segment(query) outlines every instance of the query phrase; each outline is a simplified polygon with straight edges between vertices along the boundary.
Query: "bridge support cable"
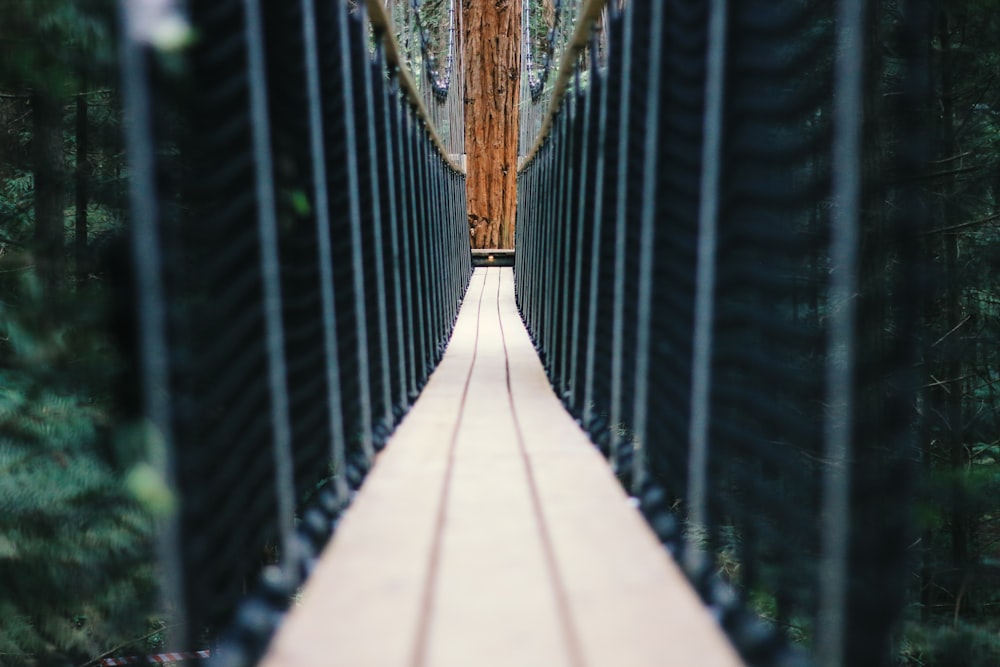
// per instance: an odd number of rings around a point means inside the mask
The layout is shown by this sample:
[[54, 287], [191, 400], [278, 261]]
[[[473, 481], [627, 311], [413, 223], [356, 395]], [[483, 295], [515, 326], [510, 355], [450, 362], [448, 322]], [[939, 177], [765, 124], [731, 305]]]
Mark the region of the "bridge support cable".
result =
[[830, 243], [831, 277], [828, 285], [830, 309], [826, 361], [826, 412], [824, 422], [824, 460], [822, 506], [821, 566], [824, 573], [821, 583], [818, 620], [821, 629], [817, 642], [821, 667], [838, 667], [844, 664], [850, 539], [850, 464], [853, 449], [854, 375], [856, 348], [857, 305], [855, 297], [858, 291], [860, 226], [862, 194], [865, 47], [864, 3], [857, 0], [842, 0], [838, 5], [834, 87]]
[[371, 370], [372, 361], [369, 357], [367, 303], [364, 285], [364, 251], [362, 223], [358, 137], [360, 133], [354, 107], [357, 94], [353, 74], [347, 11], [339, 5], [335, 11], [339, 42], [343, 102], [342, 106], [344, 129], [347, 186], [351, 194], [348, 201], [350, 226], [350, 240], [354, 309], [353, 316], [357, 340], [357, 358], [359, 386], [358, 405], [360, 412], [360, 432], [362, 452], [369, 466], [374, 457], [372, 417]]
[[[301, 0], [306, 82], [308, 99], [310, 152], [316, 210], [315, 215], [321, 302], [323, 337], [327, 391], [327, 411], [329, 420], [330, 460], [335, 469], [342, 470], [346, 468], [346, 435], [343, 412], [343, 399], [339, 363], [339, 348], [337, 340], [337, 317], [334, 293], [330, 206], [326, 185], [329, 178], [326, 168], [326, 141], [323, 125], [322, 95], [315, 0]], [[338, 476], [334, 483], [337, 500], [347, 504], [349, 491], [345, 476]]]
[[271, 410], [272, 445], [274, 450], [275, 488], [277, 500], [279, 548], [286, 554], [285, 567], [292, 567], [296, 559], [293, 524], [295, 507], [290, 416], [282, 309], [280, 265], [278, 250], [278, 226], [271, 140], [263, 24], [259, 0], [244, 0], [248, 57], [248, 76], [252, 133], [260, 256], [268, 375]]
[[[148, 423], [149, 437], [159, 441], [151, 456], [153, 466], [162, 477], [168, 493], [175, 494], [178, 488], [172, 417], [174, 408], [170, 381], [169, 314], [164, 276], [162, 235], [164, 226], [163, 195], [156, 185], [156, 154], [159, 142], [154, 129], [154, 88], [149, 76], [150, 46], [144, 36], [135, 32], [137, 7], [129, 4], [119, 6], [120, 26], [124, 38], [121, 45], [120, 62], [124, 112], [127, 119], [125, 140], [128, 162], [134, 172], [130, 180], [128, 193], [131, 218], [131, 251], [136, 301], [123, 307], [134, 307], [138, 347], [137, 360], [143, 414]], [[175, 514], [169, 513], [159, 520], [158, 561], [163, 571], [160, 583], [160, 594], [164, 607], [177, 610], [178, 622], [170, 636], [186, 637], [180, 522]]]
[[[636, 335], [635, 388], [634, 412], [632, 420], [634, 434], [633, 447], [633, 463], [630, 488], [633, 494], [637, 496], [641, 493], [646, 476], [645, 453], [643, 444], [647, 438], [646, 432], [649, 382], [645, 370], [649, 365], [651, 338], [652, 285], [656, 223], [656, 196], [655, 191], [658, 169], [654, 147], [658, 144], [663, 50], [661, 39], [650, 39], [649, 70], [646, 83], [647, 93], [644, 133], [647, 143], [643, 157], [638, 271]], [[661, 25], [663, 21], [663, 3], [653, 3], [651, 25]]]
[[[379, 252], [386, 247], [383, 237], [383, 225], [379, 223], [388, 212], [383, 210], [383, 200], [385, 196], [381, 191], [387, 184], [380, 178], [379, 161], [382, 156], [378, 149], [375, 133], [380, 128], [376, 121], [374, 109], [373, 77], [377, 74], [381, 75], [381, 68], [376, 71], [376, 65], [373, 61], [362, 68], [362, 82], [363, 94], [357, 95], [357, 100], [363, 101], [365, 112], [364, 120], [372, 193], [370, 209], [372, 223], [370, 227], [373, 247], [376, 251], [369, 261], [373, 268], [366, 277], [366, 281], [374, 280], [379, 350], [377, 355], [381, 410], [372, 415], [376, 422], [382, 422], [376, 427], [388, 432], [393, 424], [392, 397], [392, 386], [390, 362], [389, 316], [387, 298], [387, 276], [389, 264], [384, 252]], [[364, 21], [364, 6], [360, 10]], [[385, 444], [382, 436], [379, 444]]]
[[[398, 149], [393, 120], [394, 97], [399, 92], [387, 84], [369, 98], [373, 111], [372, 135], [376, 143], [373, 155], [377, 160], [378, 170], [376, 178], [381, 184], [384, 207], [384, 215], [388, 217], [388, 228], [384, 231], [389, 237], [384, 263], [385, 270], [389, 275], [386, 279], [386, 304], [389, 314], [387, 350], [388, 356], [389, 383], [388, 387], [389, 425], [399, 419], [408, 404], [407, 358], [409, 339], [404, 306], [409, 297], [404, 294], [404, 272], [400, 228], [399, 195], [396, 173], [398, 169], [396, 159]], [[385, 71], [386, 64], [383, 47], [377, 42], [375, 50], [375, 74]]]
[[134, 254], [142, 327], [141, 372], [147, 417], [161, 434], [148, 443], [163, 449], [165, 478], [172, 486], [177, 509], [163, 551], [168, 566], [171, 546], [179, 557], [163, 586], [174, 592], [189, 635], [215, 637], [223, 664], [253, 664], [369, 468], [373, 456], [408, 409], [441, 356], [471, 272], [463, 175], [443, 149], [411, 79], [403, 69], [383, 10], [376, 6], [371, 21], [381, 45], [372, 56], [364, 14], [351, 11], [346, 2], [263, 3], [258, 0], [198, 0], [188, 3], [190, 25], [199, 40], [168, 55], [130, 41], [122, 66], [130, 112], [137, 118], [127, 139], [135, 197]]
[[[909, 503], [916, 359], [912, 340], [914, 298], [919, 301], [912, 227], [899, 216], [921, 197], [886, 175], [915, 172], [918, 152], [888, 123], [912, 120], [885, 96], [902, 72], [927, 72], [912, 52], [897, 71], [860, 45], [874, 41], [870, 26], [856, 25], [849, 45], [842, 20], [853, 3], [670, 0], [631, 2], [607, 20], [608, 65], [571, 85], [579, 63], [566, 58], [541, 135], [520, 167], [517, 301], [553, 386], [630, 489], [666, 547], [684, 561], [685, 569], [750, 663], [781, 664], [810, 660], [825, 664], [889, 664], [888, 648], [902, 611]], [[774, 624], [763, 622], [753, 612], [762, 595], [772, 604]], [[919, 21], [923, 3], [911, 3], [901, 14], [906, 25]], [[783, 628], [796, 628], [798, 647], [782, 639]], [[896, 517], [891, 530], [879, 516]]]
[[584, 332], [585, 348], [582, 401], [577, 409], [581, 411], [583, 424], [589, 427], [594, 418], [594, 385], [595, 377], [599, 287], [600, 281], [602, 224], [606, 165], [606, 148], [609, 108], [612, 86], [617, 94], [617, 86], [622, 77], [612, 74], [624, 47], [619, 43], [618, 36], [609, 34], [609, 44], [608, 75], [600, 84], [600, 92], [596, 123], [597, 128], [595, 164], [595, 188], [593, 211], [590, 215], [590, 223], [582, 225], [581, 229], [590, 229], [591, 252], [589, 266], [588, 284], [584, 293], [587, 299], [586, 316], [586, 328]]
[[[610, 459], [613, 470], [621, 472], [622, 462], [623, 430], [622, 416], [625, 332], [626, 275], [625, 265], [627, 240], [628, 205], [627, 192], [630, 177], [635, 178], [628, 170], [629, 160], [628, 150], [631, 133], [632, 77], [628, 75], [633, 65], [633, 44], [636, 38], [636, 15], [640, 10], [637, 6], [624, 14], [622, 41], [627, 46], [623, 51], [622, 69], [623, 75], [620, 94], [621, 106], [618, 117], [618, 127], [616, 151], [616, 172], [613, 177], [615, 183], [613, 206], [614, 236], [613, 246], [613, 290], [611, 319], [610, 402], [608, 413], [609, 445]], [[650, 6], [644, 4], [642, 8], [644, 17]], [[645, 145], [644, 151], [652, 151], [651, 146]]]
[[[694, 301], [693, 360], [691, 379], [691, 414], [689, 424], [688, 486], [687, 505], [689, 531], [702, 532], [710, 525], [708, 499], [709, 469], [709, 424], [711, 416], [710, 398], [712, 381], [713, 325], [715, 305], [719, 210], [721, 205], [722, 149], [724, 137], [724, 100], [727, 52], [727, 15], [729, 10], [727, 0], [713, 0], [709, 6], [709, 12], [702, 162], [698, 224], [697, 268]], [[702, 550], [690, 547], [685, 553], [686, 565], [692, 572], [702, 567]]]
[[[575, 241], [568, 270], [572, 275], [568, 288], [569, 294], [567, 319], [569, 328], [563, 338], [564, 344], [568, 350], [569, 357], [564, 378], [564, 403], [570, 411], [580, 404], [582, 393], [579, 388], [581, 347], [580, 342], [583, 310], [584, 254], [592, 240], [586, 237], [584, 229], [589, 200], [587, 193], [592, 184], [588, 177], [592, 169], [591, 151], [595, 148], [591, 132], [592, 125], [591, 120], [594, 94], [593, 87], [600, 84], [599, 79], [595, 77], [587, 91], [583, 92], [582, 129], [582, 143], [580, 155], [579, 181], [576, 185], [576, 193], [582, 193], [584, 197], [578, 199], [574, 218], [567, 221], [567, 225], [571, 230], [574, 226], [582, 232], [578, 235], [570, 235]], [[597, 71], [596, 54], [592, 56], [591, 71]], [[590, 53], [595, 54], [595, 45], [592, 41]]]

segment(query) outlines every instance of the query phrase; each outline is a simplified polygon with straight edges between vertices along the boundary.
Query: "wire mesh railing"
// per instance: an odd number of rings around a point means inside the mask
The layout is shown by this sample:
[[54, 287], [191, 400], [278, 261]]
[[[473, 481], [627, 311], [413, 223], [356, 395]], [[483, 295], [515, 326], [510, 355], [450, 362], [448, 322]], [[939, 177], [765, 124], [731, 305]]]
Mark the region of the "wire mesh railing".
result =
[[[541, 131], [543, 122], [557, 84], [555, 75], [568, 49], [573, 48], [571, 43], [579, 13], [584, 3], [579, 0], [556, 0], [541, 3], [521, 0], [521, 20], [522, 28], [520, 71], [520, 94], [518, 135], [519, 147], [518, 155], [522, 157], [528, 152]], [[585, 58], [582, 69], [589, 69]]]
[[[160, 463], [178, 505], [162, 545], [174, 611], [187, 623], [187, 636], [215, 638], [228, 626], [220, 653], [227, 664], [251, 664], [382, 446], [441, 357], [471, 271], [466, 228], [464, 175], [449, 161], [399, 57], [380, 3], [368, 2], [377, 39], [372, 57], [364, 8], [352, 12], [346, 2], [261, 3], [256, 0], [188, 2], [193, 46], [167, 58], [139, 38], [129, 41], [123, 58], [133, 157], [134, 248], [145, 415], [164, 454]], [[248, 590], [259, 588], [259, 595], [241, 604]]]
[[[567, 56], [552, 110], [519, 175], [516, 282], [518, 303], [556, 391], [602, 451], [719, 617], [749, 664], [892, 665], [891, 642], [903, 609], [911, 520], [917, 363], [916, 309], [921, 302], [916, 250], [925, 212], [919, 190], [887, 175], [916, 172], [927, 136], [914, 109], [925, 109], [927, 70], [917, 57], [892, 65], [902, 80], [892, 105], [884, 101], [871, 12], [858, 2], [631, 1], [608, 20], [607, 65], [570, 87], [578, 54]], [[926, 8], [912, 2], [900, 16], [900, 33], [917, 44], [926, 25]], [[875, 136], [879, 113], [901, 123], [893, 136]], [[593, 2], [581, 11], [592, 23], [604, 3]], [[589, 42], [584, 24], [573, 41], [579, 51]], [[791, 632], [803, 651], [779, 640]], [[751, 608], [771, 618], [762, 626]]]
[[463, 4], [455, 0], [389, 0], [385, 5], [390, 18], [391, 29], [398, 40], [400, 57], [412, 74], [415, 86], [419, 90], [432, 125], [450, 155], [459, 156], [465, 153], [465, 79], [462, 34]]

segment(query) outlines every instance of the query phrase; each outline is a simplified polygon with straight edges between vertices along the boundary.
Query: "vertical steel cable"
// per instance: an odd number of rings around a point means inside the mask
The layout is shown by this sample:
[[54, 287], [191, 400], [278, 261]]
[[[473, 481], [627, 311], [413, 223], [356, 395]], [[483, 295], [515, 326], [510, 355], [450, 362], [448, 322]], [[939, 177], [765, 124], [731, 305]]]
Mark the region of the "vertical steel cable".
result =
[[[545, 289], [547, 259], [545, 241], [547, 229], [546, 225], [547, 215], [554, 195], [553, 190], [553, 169], [552, 164], [555, 159], [555, 148], [547, 151], [539, 166], [538, 201], [538, 209], [535, 214], [537, 230], [535, 240], [535, 260], [536, 264], [534, 289], [536, 293], [534, 311], [536, 341], [539, 347], [542, 343], [546, 323], [543, 318], [546, 294]], [[556, 133], [554, 122], [551, 132]]]
[[566, 391], [562, 382], [563, 356], [565, 337], [564, 329], [565, 315], [565, 296], [563, 288], [567, 271], [567, 260], [566, 245], [569, 237], [570, 225], [566, 223], [569, 218], [568, 212], [572, 210], [571, 201], [575, 193], [571, 191], [573, 168], [572, 160], [573, 130], [575, 115], [575, 95], [568, 97], [562, 115], [562, 128], [558, 143], [560, 159], [556, 172], [559, 178], [557, 205], [551, 218], [552, 236], [550, 246], [550, 261], [552, 265], [552, 279], [549, 284], [551, 293], [551, 323], [549, 348], [547, 352], [553, 385], [561, 399]]
[[426, 292], [423, 276], [420, 236], [419, 194], [415, 174], [417, 163], [415, 155], [416, 139], [415, 121], [411, 112], [407, 109], [403, 114], [405, 132], [407, 188], [410, 214], [406, 232], [410, 241], [409, 255], [411, 264], [412, 300], [415, 313], [415, 323], [414, 332], [419, 340], [415, 346], [414, 371], [414, 382], [416, 386], [421, 385], [425, 376], [427, 365], [426, 355], [428, 346], [424, 296]]
[[336, 8], [338, 37], [343, 85], [344, 138], [347, 146], [349, 202], [349, 217], [351, 244], [352, 270], [355, 310], [354, 314], [358, 340], [359, 405], [361, 413], [362, 451], [369, 462], [373, 459], [374, 453], [372, 433], [372, 413], [368, 345], [366, 301], [364, 291], [364, 276], [360, 202], [361, 197], [359, 177], [357, 136], [358, 132], [353, 104], [354, 88], [348, 32], [349, 28], [346, 3], [336, 2]]
[[556, 377], [557, 367], [556, 359], [558, 342], [556, 338], [558, 324], [557, 313], [559, 273], [561, 269], [559, 247], [560, 226], [558, 222], [567, 197], [566, 186], [564, 175], [567, 162], [567, 137], [570, 111], [566, 107], [560, 115], [555, 129], [552, 173], [555, 180], [549, 200], [549, 208], [545, 216], [546, 234], [544, 244], [546, 255], [545, 267], [546, 275], [544, 282], [545, 298], [545, 309], [543, 315], [545, 337], [543, 345], [546, 369], [552, 377]]
[[422, 141], [421, 145], [424, 155], [422, 169], [426, 194], [425, 214], [427, 222], [429, 275], [433, 277], [431, 299], [432, 311], [434, 316], [432, 364], [436, 364], [440, 355], [439, 351], [443, 343], [441, 333], [443, 326], [442, 308], [444, 300], [443, 296], [444, 284], [441, 278], [443, 274], [443, 256], [439, 235], [442, 227], [437, 206], [439, 202], [436, 195], [437, 187], [437, 172], [432, 168], [435, 161], [427, 141]]
[[[687, 497], [689, 526], [694, 534], [708, 527], [708, 481], [711, 372], [720, 196], [722, 171], [721, 156], [724, 126], [724, 101], [728, 4], [726, 0], [712, 0], [710, 7], [701, 184], [701, 203], [698, 220], [697, 267], [695, 290], [692, 376], [689, 436], [688, 493]], [[701, 551], [689, 539], [685, 554], [685, 564], [692, 573], [701, 565]]]
[[449, 290], [448, 269], [448, 254], [449, 246], [447, 242], [446, 210], [443, 206], [444, 202], [442, 186], [443, 182], [443, 174], [441, 158], [432, 150], [428, 149], [428, 170], [431, 188], [431, 197], [434, 205], [431, 218], [435, 251], [437, 262], [436, 281], [437, 285], [438, 333], [437, 331], [438, 348], [435, 358], [435, 364], [443, 355], [443, 351], [447, 342], [449, 309], [447, 294]]
[[[392, 115], [398, 112], [400, 105], [388, 86], [382, 86], [384, 120], [382, 128], [386, 136], [386, 159], [390, 172], [387, 181], [389, 208], [389, 224], [392, 279], [394, 287], [393, 294], [398, 355], [398, 367], [400, 391], [396, 405], [401, 408], [407, 404], [407, 396], [409, 391], [407, 370], [408, 356], [407, 346], [413, 341], [407, 334], [404, 304], [408, 297], [403, 294], [408, 285], [404, 286], [402, 263], [404, 259], [400, 240], [402, 219], [399, 211], [396, 178], [392, 172], [398, 171], [396, 155], [398, 135], [393, 126]], [[394, 100], [398, 104], [391, 104]]]
[[527, 265], [523, 264], [527, 261], [527, 253], [526, 236], [530, 234], [530, 230], [533, 225], [530, 217], [526, 212], [529, 199], [527, 193], [531, 179], [529, 166], [528, 170], [519, 174], [516, 192], [517, 201], [516, 208], [517, 213], [516, 232], [514, 241], [515, 255], [521, 261], [514, 267], [515, 279], [515, 302], [522, 318], [529, 327], [525, 312], [525, 288], [524, 279], [526, 275]]
[[[446, 165], [442, 164], [442, 199], [444, 207], [445, 238], [447, 243], [446, 251], [449, 262], [449, 279], [447, 285], [447, 307], [449, 313], [453, 312], [454, 306], [457, 302], [459, 277], [461, 273], [461, 248], [457, 242], [457, 227], [455, 223], [458, 217], [458, 210], [454, 203], [453, 173]], [[449, 334], [453, 324], [452, 320], [448, 327]]]
[[534, 226], [528, 207], [531, 200], [529, 193], [531, 186], [533, 169], [531, 167], [520, 175], [517, 187], [517, 218], [515, 240], [515, 255], [518, 259], [514, 267], [515, 279], [515, 296], [516, 304], [523, 320], [530, 327], [527, 309], [527, 300], [529, 295], [526, 291], [526, 280], [530, 273], [529, 239]]
[[275, 489], [277, 501], [279, 538], [282, 551], [287, 557], [283, 562], [287, 569], [294, 561], [294, 518], [295, 504], [289, 400], [284, 352], [284, 334], [282, 318], [280, 262], [278, 254], [278, 229], [268, 109], [266, 71], [262, 21], [259, 0], [244, 0], [246, 23], [247, 50], [255, 181], [265, 329], [275, 468]]
[[555, 248], [561, 257], [559, 271], [559, 297], [562, 305], [559, 314], [559, 334], [555, 355], [558, 362], [557, 388], [560, 396], [565, 402], [569, 389], [568, 379], [569, 353], [572, 348], [570, 344], [569, 325], [572, 319], [570, 309], [575, 307], [570, 298], [571, 256], [574, 245], [574, 238], [578, 233], [574, 223], [574, 213], [578, 205], [581, 192], [575, 189], [575, 175], [577, 170], [583, 170], [583, 164], [576, 161], [577, 128], [580, 111], [580, 94], [575, 90], [569, 105], [567, 123], [571, 128], [566, 149], [568, 157], [564, 169], [566, 173], [564, 178], [566, 195], [563, 200], [563, 210], [559, 226], [563, 241]]
[[[543, 172], [541, 163], [531, 165], [531, 173], [528, 204], [525, 211], [532, 221], [530, 234], [527, 238], [529, 244], [526, 258], [528, 271], [526, 282], [529, 286], [526, 296], [529, 300], [525, 312], [526, 317], [530, 317], [533, 335], [535, 335], [537, 324], [537, 306], [538, 296], [537, 283], [538, 279], [539, 227], [539, 213], [541, 209], [540, 196], [540, 184]], [[515, 262], [516, 268], [520, 261], [519, 257]]]
[[415, 287], [413, 283], [413, 263], [410, 232], [413, 223], [412, 210], [412, 199], [408, 185], [410, 176], [407, 122], [407, 113], [405, 109], [402, 96], [398, 95], [394, 111], [395, 119], [395, 134], [398, 139], [399, 161], [403, 168], [395, 170], [395, 176], [398, 180], [398, 201], [399, 213], [398, 220], [403, 282], [404, 314], [407, 328], [406, 385], [407, 394], [410, 401], [417, 396], [417, 367], [418, 345], [416, 341], [419, 330], [417, 323], [417, 314], [414, 309]]
[[660, 89], [662, 66], [662, 41], [659, 37], [665, 30], [664, 2], [653, 2], [651, 21], [654, 33], [650, 43], [649, 66], [647, 85], [648, 92], [644, 133], [647, 147], [644, 156], [643, 164], [640, 226], [638, 292], [634, 411], [632, 423], [635, 449], [632, 472], [632, 491], [637, 495], [645, 480], [645, 450], [650, 365], [651, 321], [653, 278], [653, 249], [655, 240], [658, 169], [658, 152], [651, 147], [658, 146], [659, 128]]
[[417, 124], [415, 136], [416, 170], [415, 174], [418, 191], [417, 201], [418, 205], [419, 261], [422, 271], [425, 288], [421, 293], [424, 306], [426, 330], [423, 377], [427, 377], [435, 362], [435, 350], [438, 344], [437, 335], [437, 286], [435, 267], [434, 245], [432, 241], [432, 220], [427, 168], [428, 166], [427, 147], [423, 136], [424, 124]]
[[539, 171], [537, 164], [531, 164], [527, 173], [527, 182], [522, 196], [520, 183], [518, 187], [519, 197], [524, 201], [523, 205], [519, 202], [517, 214], [523, 219], [518, 225], [520, 229], [515, 239], [519, 246], [516, 252], [515, 272], [520, 277], [518, 283], [522, 286], [519, 290], [520, 305], [522, 316], [528, 323], [534, 337], [535, 330], [534, 304], [536, 300], [536, 292], [534, 288], [535, 277], [535, 239], [538, 234], [536, 185]]
[[[573, 278], [572, 282], [573, 300], [572, 319], [568, 344], [570, 357], [568, 372], [568, 384], [571, 393], [570, 400], [571, 411], [576, 411], [580, 409], [581, 396], [578, 395], [578, 372], [581, 324], [580, 312], [584, 297], [583, 290], [584, 229], [588, 212], [581, 199], [576, 215], [574, 227], [577, 238], [573, 263]], [[592, 147], [590, 137], [590, 130], [593, 111], [593, 92], [596, 79], [600, 74], [596, 67], [592, 69], [592, 79], [586, 90], [583, 113], [581, 167], [579, 177], [578, 196], [582, 197], [589, 187], [587, 176]]]
[[[595, 197], [594, 201], [590, 283], [588, 287], [589, 302], [587, 311], [588, 318], [585, 336], [586, 344], [586, 357], [584, 375], [583, 423], [585, 428], [589, 427], [594, 417], [593, 410], [596, 356], [596, 339], [600, 264], [603, 208], [605, 180], [604, 176], [607, 151], [607, 123], [610, 85], [603, 85], [601, 92], [600, 107], [598, 117], [598, 126], [599, 130], [595, 184]], [[609, 70], [608, 79], [613, 75]]]
[[425, 376], [434, 365], [434, 350], [437, 344], [436, 333], [437, 326], [436, 295], [437, 286], [435, 279], [433, 250], [430, 209], [427, 167], [427, 159], [423, 135], [425, 125], [419, 121], [415, 126], [414, 142], [415, 154], [415, 177], [417, 190], [418, 250], [418, 261], [421, 268], [425, 288], [421, 293], [426, 320], [424, 360]]
[[[362, 68], [363, 90], [365, 102], [368, 144], [370, 177], [372, 185], [372, 228], [375, 251], [373, 259], [376, 264], [374, 272], [376, 287], [376, 307], [379, 347], [379, 361], [382, 391], [383, 414], [379, 417], [387, 427], [393, 423], [391, 390], [392, 386], [391, 380], [387, 306], [386, 299], [385, 257], [383, 238], [383, 228], [385, 224], [381, 208], [380, 189], [381, 185], [378, 170], [379, 158], [375, 133], [377, 128], [374, 112], [373, 74], [371, 62], [366, 62]], [[364, 16], [364, 5], [361, 5], [362, 23], [366, 23]]]
[[344, 473], [346, 468], [345, 437], [339, 352], [337, 337], [337, 317], [335, 306], [330, 209], [327, 187], [328, 181], [323, 123], [315, 6], [315, 0], [300, 0], [303, 14], [303, 31], [305, 48], [311, 160], [315, 201], [316, 229], [319, 259], [321, 303], [327, 389], [327, 406], [331, 438], [331, 459], [337, 475], [334, 483], [338, 498], [343, 502], [347, 499], [349, 491]]
[[848, 555], [850, 532], [850, 469], [854, 405], [853, 379], [855, 355], [855, 334], [859, 264], [858, 251], [861, 197], [862, 124], [864, 119], [864, 3], [859, 0], [842, 0], [838, 3], [836, 60], [834, 72], [832, 213], [831, 218], [831, 272], [828, 301], [830, 305], [826, 376], [826, 413], [824, 425], [824, 457], [822, 507], [820, 602], [818, 622], [817, 652], [823, 667], [843, 667], [844, 653], [848, 584]]
[[634, 9], [630, 7], [625, 13], [623, 41], [626, 46], [623, 56], [622, 106], [619, 119], [619, 129], [617, 149], [616, 198], [615, 219], [616, 223], [614, 257], [614, 292], [612, 308], [612, 351], [610, 384], [611, 390], [610, 421], [608, 425], [610, 432], [610, 457], [613, 469], [618, 471], [619, 437], [617, 432], [620, 427], [622, 408], [623, 365], [625, 288], [625, 258], [627, 211], [627, 176], [628, 126], [630, 113], [631, 97], [632, 42], [634, 31]]
[[[148, 76], [146, 47], [130, 29], [129, 11], [137, 11], [131, 3], [121, 2], [118, 9], [123, 36], [119, 57], [126, 122], [124, 126], [126, 151], [132, 177], [128, 178], [133, 270], [137, 297], [135, 305], [138, 323], [138, 356], [144, 416], [162, 446], [150, 448], [152, 465], [161, 472], [169, 490], [176, 494], [177, 488], [169, 372], [170, 353], [167, 342], [167, 312], [166, 291], [163, 282], [163, 254], [160, 241], [161, 209], [155, 178], [156, 147], [153, 126], [153, 107], [150, 82]], [[181, 540], [179, 518], [174, 511], [161, 519], [158, 532], [159, 559], [163, 572], [160, 582], [160, 595], [165, 607], [174, 611], [179, 626], [173, 632], [180, 637], [186, 637], [181, 556]]]

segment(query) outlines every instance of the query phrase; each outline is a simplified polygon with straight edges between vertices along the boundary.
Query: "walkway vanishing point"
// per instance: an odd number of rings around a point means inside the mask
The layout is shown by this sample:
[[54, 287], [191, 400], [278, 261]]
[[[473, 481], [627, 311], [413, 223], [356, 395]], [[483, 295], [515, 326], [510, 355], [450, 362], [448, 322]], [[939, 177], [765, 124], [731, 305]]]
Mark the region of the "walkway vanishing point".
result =
[[603, 457], [565, 411], [551, 388], [514, 303], [513, 271], [509, 268], [476, 269], [444, 359], [380, 456], [323, 555], [262, 664], [268, 667], [419, 667], [581, 667], [585, 665], [658, 666], [728, 666], [742, 664], [713, 618], [626, 496]]

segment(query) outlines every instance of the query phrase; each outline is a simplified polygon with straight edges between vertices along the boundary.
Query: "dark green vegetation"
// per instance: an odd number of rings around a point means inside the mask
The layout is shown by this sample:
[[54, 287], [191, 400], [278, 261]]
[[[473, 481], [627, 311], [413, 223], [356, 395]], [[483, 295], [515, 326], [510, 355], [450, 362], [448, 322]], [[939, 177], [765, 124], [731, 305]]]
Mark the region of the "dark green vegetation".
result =
[[0, 416], [0, 665], [81, 665], [113, 650], [145, 650], [162, 640], [163, 620], [155, 611], [156, 582], [153, 515], [126, 483], [142, 475], [143, 439], [129, 436], [121, 401], [115, 399], [124, 369], [108, 326], [111, 300], [104, 257], [125, 224], [126, 170], [123, 154], [111, 3], [28, 0], [4, 4], [0, 32]]
[[[917, 518], [921, 534], [914, 536], [909, 622], [901, 649], [907, 665], [1000, 665], [1000, 643], [995, 632], [1000, 622], [1000, 349], [1000, 213], [1000, 80], [996, 77], [1000, 61], [1000, 4], [986, 0], [943, 1], [933, 19], [930, 44], [932, 159], [920, 181], [930, 205], [930, 227], [923, 236], [928, 299], [923, 309], [922, 374], [925, 383], [918, 407], [922, 486]], [[882, 2], [879, 42], [891, 44], [894, 3]], [[888, 72], [899, 54], [883, 48]], [[885, 83], [885, 99], [892, 95], [893, 81]]]

